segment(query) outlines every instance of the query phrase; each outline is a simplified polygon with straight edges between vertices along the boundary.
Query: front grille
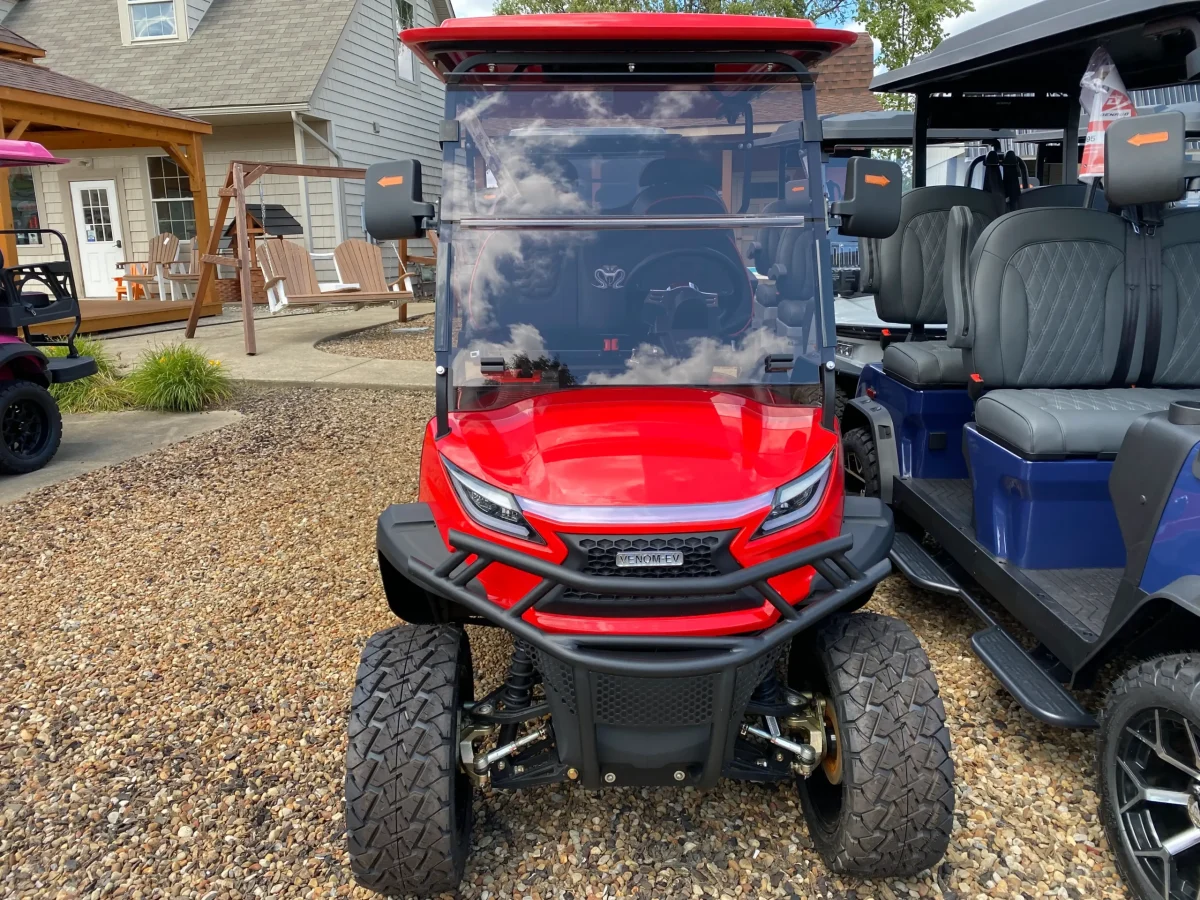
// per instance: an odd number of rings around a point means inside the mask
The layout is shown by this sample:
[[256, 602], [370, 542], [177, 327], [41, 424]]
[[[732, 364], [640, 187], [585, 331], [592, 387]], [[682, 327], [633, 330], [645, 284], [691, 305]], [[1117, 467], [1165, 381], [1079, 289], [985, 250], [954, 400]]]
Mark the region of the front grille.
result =
[[[600, 576], [629, 576], [659, 578], [702, 577], [719, 575], [723, 571], [714, 563], [713, 554], [721, 548], [721, 537], [714, 534], [634, 538], [598, 538], [582, 537], [578, 539], [578, 548], [587, 554], [580, 569], [584, 574]], [[616, 563], [617, 553], [624, 551], [682, 551], [683, 566], [620, 568]]]
[[[594, 719], [597, 724], [636, 727], [672, 727], [704, 724], [712, 720], [716, 694], [717, 675], [709, 675], [681, 678], [644, 678], [591, 673], [583, 690], [590, 690]], [[571, 666], [538, 649], [535, 656], [553, 711], [571, 716], [577, 715], [575, 674]], [[783, 653], [783, 648], [774, 648], [751, 662], [739, 667], [736, 673], [730, 720], [739, 721], [755, 687], [772, 672]]]
[[[722, 532], [658, 535], [621, 535], [605, 536], [560, 534], [569, 549], [566, 566], [588, 575], [607, 577], [629, 577], [662, 579], [714, 577], [740, 568], [727, 548], [735, 532]], [[566, 589], [556, 600], [541, 607], [544, 611], [567, 615], [642, 616], [723, 612], [756, 608], [763, 600], [751, 590], [733, 594], [685, 597], [621, 596]], [[677, 551], [683, 553], [683, 564], [679, 566], [642, 567], [617, 567], [617, 554], [624, 551]]]

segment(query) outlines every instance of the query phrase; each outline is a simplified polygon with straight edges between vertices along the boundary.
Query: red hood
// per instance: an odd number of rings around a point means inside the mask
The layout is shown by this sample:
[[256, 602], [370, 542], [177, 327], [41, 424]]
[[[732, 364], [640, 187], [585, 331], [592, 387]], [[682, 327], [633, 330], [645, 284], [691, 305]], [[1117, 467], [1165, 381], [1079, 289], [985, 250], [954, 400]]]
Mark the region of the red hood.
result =
[[816, 425], [820, 410], [804, 407], [768, 406], [738, 395], [700, 388], [592, 388], [551, 392], [491, 411], [458, 412], [451, 415], [451, 434], [438, 442], [438, 449], [455, 464], [486, 481], [522, 497], [554, 504], [611, 506], [714, 503], [745, 499], [773, 490], [812, 467], [832, 451], [836, 438]]

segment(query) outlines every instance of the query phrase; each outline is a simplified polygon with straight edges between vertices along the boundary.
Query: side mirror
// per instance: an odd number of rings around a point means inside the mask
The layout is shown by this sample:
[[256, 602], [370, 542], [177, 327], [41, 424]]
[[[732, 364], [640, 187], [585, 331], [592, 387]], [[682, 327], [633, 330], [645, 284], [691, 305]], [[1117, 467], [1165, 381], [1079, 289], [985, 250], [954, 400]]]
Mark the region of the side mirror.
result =
[[421, 166], [418, 159], [373, 164], [367, 169], [364, 203], [364, 219], [367, 232], [378, 241], [412, 238], [424, 232], [423, 220], [435, 216], [434, 205], [422, 200]]
[[844, 198], [831, 204], [831, 212], [841, 217], [840, 234], [864, 238], [886, 238], [894, 233], [899, 224], [903, 176], [899, 165], [893, 162], [865, 157], [852, 157], [847, 161]]

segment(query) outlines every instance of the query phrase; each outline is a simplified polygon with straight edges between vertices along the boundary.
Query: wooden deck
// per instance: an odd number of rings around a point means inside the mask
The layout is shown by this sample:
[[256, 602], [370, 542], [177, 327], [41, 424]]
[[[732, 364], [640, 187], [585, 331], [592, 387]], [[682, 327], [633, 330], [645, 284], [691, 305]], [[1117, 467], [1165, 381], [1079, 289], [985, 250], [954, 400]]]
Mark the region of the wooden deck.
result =
[[[125, 300], [95, 300], [81, 299], [80, 304], [82, 319], [81, 333], [85, 334], [164, 323], [186, 321], [191, 307], [191, 301]], [[67, 334], [73, 324], [67, 319], [38, 328], [39, 333], [54, 334]], [[223, 309], [220, 304], [202, 306], [201, 316], [219, 315]]]

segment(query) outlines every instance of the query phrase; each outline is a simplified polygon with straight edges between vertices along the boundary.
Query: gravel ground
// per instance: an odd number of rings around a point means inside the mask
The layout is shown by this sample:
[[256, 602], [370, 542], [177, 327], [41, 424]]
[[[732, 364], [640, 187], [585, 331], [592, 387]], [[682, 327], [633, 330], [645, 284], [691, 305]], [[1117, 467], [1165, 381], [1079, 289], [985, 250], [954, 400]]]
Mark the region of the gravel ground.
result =
[[[400, 360], [435, 361], [433, 327], [434, 317], [431, 313], [411, 317], [407, 323], [390, 322], [350, 334], [339, 336], [317, 343], [318, 349], [331, 353], [345, 356]], [[397, 328], [425, 329], [421, 331], [396, 333]]]
[[[237, 404], [248, 416], [238, 425], [57, 486], [0, 512], [0, 896], [28, 898], [110, 897], [367, 897], [349, 881], [341, 797], [345, 717], [359, 650], [369, 634], [392, 624], [378, 581], [373, 547], [375, 515], [385, 504], [415, 495], [420, 426], [432, 412], [429, 394], [288, 391], [244, 397]], [[1018, 709], [966, 646], [971, 624], [947, 599], [924, 594], [893, 577], [878, 590], [875, 608], [907, 617], [925, 642], [942, 685], [950, 722], [959, 790], [954, 838], [944, 865], [920, 878], [873, 883], [830, 877], [811, 848], [793, 790], [724, 783], [712, 791], [615, 789], [596, 796], [570, 787], [478, 795], [476, 848], [461, 895], [466, 898], [753, 897], [901, 898], [906, 897], [1123, 897], [1097, 819], [1092, 736], [1044, 727]], [[507, 641], [497, 633], [476, 631], [472, 637], [482, 682], [500, 679]]]

